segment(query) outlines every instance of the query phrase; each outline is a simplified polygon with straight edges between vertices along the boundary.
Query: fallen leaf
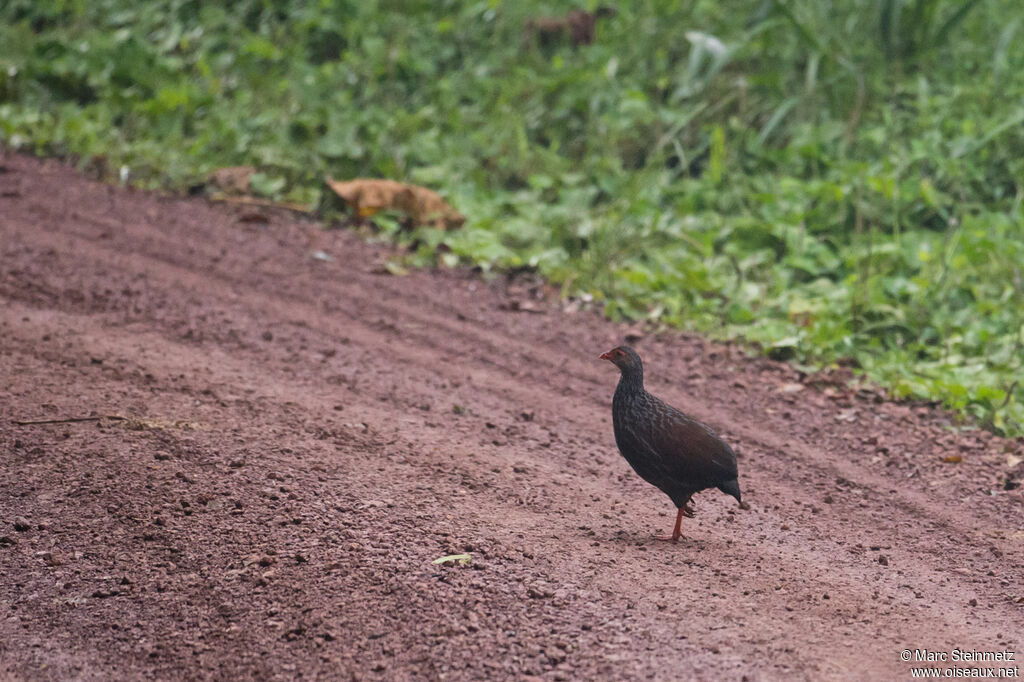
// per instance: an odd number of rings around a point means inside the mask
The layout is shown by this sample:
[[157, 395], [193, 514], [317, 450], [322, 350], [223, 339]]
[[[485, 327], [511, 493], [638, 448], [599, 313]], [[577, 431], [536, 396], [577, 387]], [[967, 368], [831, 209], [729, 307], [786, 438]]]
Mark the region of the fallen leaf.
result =
[[217, 170], [210, 174], [208, 179], [209, 183], [227, 194], [247, 194], [250, 190], [250, 179], [256, 168], [250, 166], [241, 166], [237, 167], [228, 167]]
[[472, 559], [471, 554], [455, 554], [441, 557], [432, 561], [433, 564], [438, 565], [448, 563], [454, 563], [460, 565], [464, 565], [470, 563]]
[[330, 189], [342, 199], [361, 218], [369, 217], [382, 210], [394, 210], [406, 214], [415, 225], [429, 225], [441, 229], [456, 229], [465, 222], [465, 217], [445, 202], [439, 194], [426, 188], [385, 179], [356, 179], [349, 181], [337, 181], [327, 177], [326, 183]]
[[1024, 460], [1024, 458], [1022, 458], [1012, 454], [1007, 454], [1006, 459], [1006, 467], [1009, 469], [1013, 469]]
[[962, 455], [950, 455], [941, 458], [941, 461], [947, 463], [958, 463], [962, 462]]
[[776, 392], [787, 394], [801, 391], [804, 389], [804, 385], [799, 383], [791, 382], [789, 383], [784, 383], [777, 387]]
[[315, 259], [327, 262], [333, 262], [334, 258], [325, 252], [323, 251], [315, 251], [310, 255]]

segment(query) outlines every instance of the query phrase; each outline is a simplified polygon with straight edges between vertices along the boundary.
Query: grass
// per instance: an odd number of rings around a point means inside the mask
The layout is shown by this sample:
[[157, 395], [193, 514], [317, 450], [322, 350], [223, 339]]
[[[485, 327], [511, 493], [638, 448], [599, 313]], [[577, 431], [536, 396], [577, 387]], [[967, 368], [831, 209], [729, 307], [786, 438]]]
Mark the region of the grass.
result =
[[1013, 49], [1024, 31], [1024, 5], [1012, 0], [707, 1], [639, 0], [599, 24], [596, 44], [540, 46], [524, 40], [523, 25], [550, 3], [275, 0], [204, 3], [193, 0], [7, 0], [0, 16], [0, 143], [39, 154], [71, 156], [143, 185], [187, 189], [217, 167], [250, 164], [260, 168], [253, 187], [265, 196], [315, 204], [325, 177], [386, 177], [424, 184], [442, 192], [469, 219], [462, 231], [399, 233], [385, 218], [382, 230], [413, 247], [409, 264], [468, 262], [486, 268], [533, 268], [571, 293], [595, 296], [610, 317], [653, 320], [723, 338], [737, 338], [809, 368], [842, 362], [899, 396], [939, 402], [1002, 434], [1024, 435], [1024, 223], [1024, 52]]

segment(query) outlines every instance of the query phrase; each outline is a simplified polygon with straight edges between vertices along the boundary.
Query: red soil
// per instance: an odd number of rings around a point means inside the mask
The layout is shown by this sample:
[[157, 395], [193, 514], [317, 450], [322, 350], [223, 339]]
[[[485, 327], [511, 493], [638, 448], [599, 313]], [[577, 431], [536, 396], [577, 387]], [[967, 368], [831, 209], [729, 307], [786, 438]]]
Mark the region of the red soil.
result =
[[[667, 333], [639, 341], [651, 391], [710, 424], [737, 449], [746, 511], [718, 492], [702, 493], [677, 545], [651, 540], [671, 527], [675, 512], [667, 498], [635, 476], [614, 448], [609, 405], [619, 372], [596, 356], [622, 340], [624, 328], [587, 311], [570, 313], [554, 298], [533, 298], [521, 283], [450, 270], [381, 275], [388, 252], [353, 235], [271, 214], [269, 224], [244, 222], [232, 208], [92, 183], [58, 163], [0, 154], [0, 674], [19, 679], [565, 679], [905, 679], [901, 649], [1024, 651], [1024, 504], [1012, 478], [1023, 446], [985, 433], [952, 433], [942, 411], [879, 401], [874, 394], [803, 382], [792, 368], [689, 336]], [[12, 420], [104, 415], [131, 419], [17, 426]], [[469, 552], [468, 565], [434, 565], [434, 558]]]

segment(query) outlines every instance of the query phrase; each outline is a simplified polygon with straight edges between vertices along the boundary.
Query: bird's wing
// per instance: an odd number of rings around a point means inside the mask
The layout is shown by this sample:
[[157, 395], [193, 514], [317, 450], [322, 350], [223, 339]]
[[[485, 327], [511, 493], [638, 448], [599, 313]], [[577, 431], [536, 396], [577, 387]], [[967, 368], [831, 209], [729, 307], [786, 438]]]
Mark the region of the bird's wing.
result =
[[715, 485], [737, 478], [738, 472], [735, 454], [732, 449], [702, 422], [690, 418], [659, 400], [660, 404], [646, 439], [650, 447], [658, 456], [661, 465], [671, 478]]

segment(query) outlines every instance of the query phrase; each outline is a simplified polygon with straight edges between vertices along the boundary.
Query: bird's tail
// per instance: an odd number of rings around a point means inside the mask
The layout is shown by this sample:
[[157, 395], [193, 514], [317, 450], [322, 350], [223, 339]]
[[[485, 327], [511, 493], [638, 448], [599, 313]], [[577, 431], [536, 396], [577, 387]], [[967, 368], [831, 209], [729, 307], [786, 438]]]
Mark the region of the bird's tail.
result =
[[741, 499], [741, 491], [738, 483], [738, 479], [734, 479], [726, 482], [718, 486], [718, 489], [724, 493], [734, 497], [742, 508], [744, 506]]

